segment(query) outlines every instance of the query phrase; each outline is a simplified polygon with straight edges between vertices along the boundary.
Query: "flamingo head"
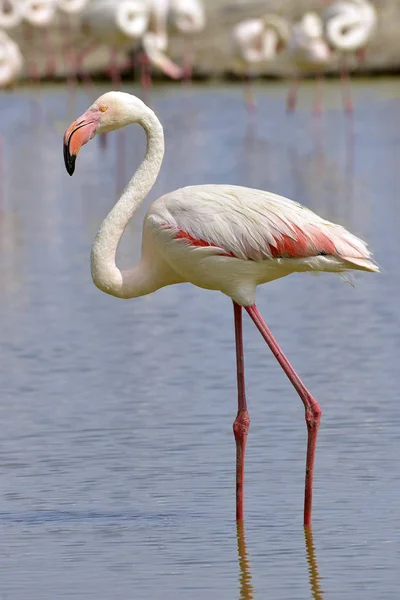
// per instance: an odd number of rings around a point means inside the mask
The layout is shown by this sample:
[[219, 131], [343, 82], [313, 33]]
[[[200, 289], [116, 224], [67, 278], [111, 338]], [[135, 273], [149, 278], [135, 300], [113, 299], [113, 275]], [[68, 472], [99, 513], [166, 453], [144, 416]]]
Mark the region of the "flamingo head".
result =
[[65, 132], [63, 140], [64, 146], [64, 160], [67, 171], [72, 176], [74, 172], [76, 158], [82, 146], [89, 142], [95, 135], [105, 133], [122, 128], [129, 124], [140, 122], [145, 114], [149, 109], [139, 98], [127, 93], [116, 91], [111, 91], [101, 96], [77, 119], [71, 124]]

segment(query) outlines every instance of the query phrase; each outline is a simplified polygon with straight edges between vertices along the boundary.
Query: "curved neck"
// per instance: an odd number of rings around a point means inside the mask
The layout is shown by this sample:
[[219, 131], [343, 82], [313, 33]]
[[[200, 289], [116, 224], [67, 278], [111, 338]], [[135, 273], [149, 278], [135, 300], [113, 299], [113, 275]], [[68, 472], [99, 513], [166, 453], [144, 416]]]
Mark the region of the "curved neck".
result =
[[91, 260], [91, 269], [93, 281], [98, 288], [107, 293], [122, 298], [137, 297], [151, 292], [158, 288], [151, 280], [151, 269], [146, 269], [142, 261], [130, 271], [121, 271], [116, 264], [116, 254], [119, 243], [127, 225], [136, 210], [153, 186], [159, 172], [162, 163], [164, 152], [164, 139], [162, 126], [153, 111], [147, 108], [138, 122], [146, 132], [147, 140], [147, 145], [145, 157], [119, 199], [102, 223], [92, 245]]

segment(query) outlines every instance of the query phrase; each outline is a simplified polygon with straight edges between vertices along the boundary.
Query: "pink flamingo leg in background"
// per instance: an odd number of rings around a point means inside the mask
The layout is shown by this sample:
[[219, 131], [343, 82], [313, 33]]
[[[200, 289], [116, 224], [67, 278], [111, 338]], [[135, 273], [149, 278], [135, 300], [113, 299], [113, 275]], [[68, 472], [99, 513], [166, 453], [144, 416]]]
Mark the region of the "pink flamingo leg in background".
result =
[[194, 53], [192, 40], [188, 37], [184, 35], [183, 44], [183, 79], [185, 83], [190, 83], [192, 80], [194, 60]]
[[297, 106], [298, 92], [300, 81], [300, 77], [297, 75], [292, 77], [292, 81], [289, 89], [287, 98], [286, 111], [289, 113], [294, 112]]
[[256, 110], [256, 103], [254, 93], [253, 79], [253, 75], [248, 68], [245, 75], [245, 100], [247, 108], [249, 114], [253, 114]]
[[233, 301], [234, 311], [235, 334], [236, 350], [237, 379], [238, 393], [238, 410], [236, 419], [233, 425], [234, 436], [236, 443], [236, 521], [243, 521], [244, 517], [243, 495], [244, 489], [244, 470], [245, 452], [250, 420], [248, 413], [245, 392], [244, 365], [243, 336], [242, 338], [242, 307]]
[[312, 509], [312, 493], [315, 453], [318, 431], [321, 419], [322, 411], [318, 403], [313, 397], [304, 385], [299, 377], [292, 367], [274, 338], [258, 310], [255, 305], [245, 307], [245, 308], [284, 371], [299, 395], [305, 407], [305, 416], [308, 434], [306, 465], [304, 509], [304, 527], [311, 527]]
[[51, 38], [51, 33], [49, 27], [45, 27], [43, 32], [44, 48], [47, 55], [46, 68], [45, 66], [46, 72], [46, 78], [54, 78], [56, 74], [56, 67], [57, 69], [56, 60], [56, 53]]
[[351, 114], [353, 111], [353, 103], [351, 94], [349, 74], [346, 57], [343, 55], [341, 63], [340, 76], [342, 91], [343, 107], [346, 113]]
[[323, 74], [317, 74], [316, 77], [316, 81], [315, 100], [313, 113], [317, 116], [321, 115], [322, 111], [323, 101], [323, 96], [324, 78]]

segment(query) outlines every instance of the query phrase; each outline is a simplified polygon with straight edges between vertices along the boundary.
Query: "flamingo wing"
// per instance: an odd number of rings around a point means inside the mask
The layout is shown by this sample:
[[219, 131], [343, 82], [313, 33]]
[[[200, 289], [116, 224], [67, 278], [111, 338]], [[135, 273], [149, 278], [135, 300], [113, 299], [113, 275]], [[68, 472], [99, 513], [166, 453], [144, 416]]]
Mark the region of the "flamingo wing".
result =
[[150, 227], [155, 226], [158, 230], [169, 231], [174, 242], [194, 246], [215, 248], [217, 253], [245, 260], [257, 261], [281, 258], [304, 258], [322, 255], [334, 256], [351, 263], [356, 268], [377, 271], [378, 267], [371, 260], [371, 255], [365, 243], [343, 227], [325, 220], [300, 204], [275, 194], [260, 190], [228, 185], [203, 185], [183, 188], [162, 197], [153, 204], [147, 217]]

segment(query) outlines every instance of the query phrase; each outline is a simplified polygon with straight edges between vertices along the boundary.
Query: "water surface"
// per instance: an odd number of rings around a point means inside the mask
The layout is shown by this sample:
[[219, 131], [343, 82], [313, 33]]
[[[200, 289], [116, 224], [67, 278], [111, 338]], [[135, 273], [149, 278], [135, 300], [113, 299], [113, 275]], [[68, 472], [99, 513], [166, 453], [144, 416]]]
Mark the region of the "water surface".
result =
[[259, 289], [258, 306], [296, 369], [319, 400], [324, 412], [317, 451], [313, 539], [304, 540], [302, 512], [306, 431], [303, 406], [250, 321], [245, 319], [246, 372], [251, 423], [247, 454], [245, 531], [237, 533], [234, 518], [234, 442], [231, 428], [236, 412], [235, 367], [231, 302], [223, 295], [182, 284], [136, 300], [122, 301], [100, 293], [91, 282], [89, 266], [90, 247], [97, 228], [144, 153], [144, 135], [137, 126], [109, 136], [105, 152], [95, 140], [81, 151], [73, 179], [64, 172], [61, 135], [68, 124], [85, 110], [89, 101], [84, 89], [71, 101], [63, 87], [43, 89], [38, 103], [27, 89], [1, 95], [0, 300], [0, 417], [0, 598], [43, 600], [78, 598], [102, 600], [249, 599], [299, 600], [311, 598], [367, 600], [398, 599], [400, 518], [398, 350], [400, 339], [399, 220], [399, 142], [400, 84], [396, 80], [360, 81], [355, 88], [356, 113], [351, 121], [342, 114], [336, 82], [329, 83], [326, 100], [327, 111], [318, 121], [310, 115], [311, 86], [303, 87], [299, 112], [289, 118], [284, 111], [285, 84], [264, 84], [257, 88], [258, 112], [252, 122], [246, 117], [240, 86], [182, 88], [178, 86], [153, 88], [151, 101], [165, 128], [167, 150], [163, 168], [151, 194], [129, 226], [120, 248], [120, 264], [127, 266], [139, 257], [141, 222], [149, 202], [171, 189], [194, 183], [233, 183], [267, 189], [289, 196], [367, 239], [382, 269], [381, 275], [356, 274], [354, 288], [333, 275], [295, 275]]

